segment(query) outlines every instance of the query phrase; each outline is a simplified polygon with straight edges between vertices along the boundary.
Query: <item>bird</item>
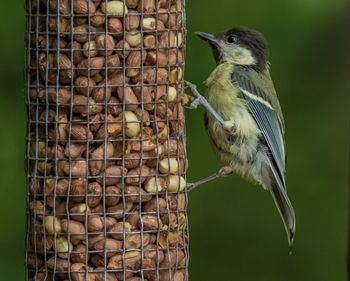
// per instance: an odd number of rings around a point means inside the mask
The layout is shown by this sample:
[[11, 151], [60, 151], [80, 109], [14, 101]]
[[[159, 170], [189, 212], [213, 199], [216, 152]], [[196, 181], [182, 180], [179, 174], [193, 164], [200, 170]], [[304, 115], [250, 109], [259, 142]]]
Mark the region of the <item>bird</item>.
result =
[[199, 93], [195, 84], [185, 81], [192, 91], [194, 99], [189, 107], [195, 108], [199, 105], [205, 106], [205, 127], [211, 143], [220, 161], [224, 166], [216, 173], [202, 180], [188, 185], [188, 189], [191, 190], [210, 180], [235, 173], [250, 181], [258, 184], [270, 192], [281, 217], [287, 234], [288, 244], [292, 245], [295, 237], [296, 223], [295, 212], [287, 194], [285, 176], [286, 159], [284, 135], [285, 131], [285, 124], [281, 108], [270, 73], [269, 52], [267, 42], [263, 34], [255, 30], [243, 27], [236, 27], [215, 35], [203, 32], [196, 33], [201, 39], [208, 43], [211, 49], [216, 63], [216, 67], [205, 82], [207, 88], [206, 98]]

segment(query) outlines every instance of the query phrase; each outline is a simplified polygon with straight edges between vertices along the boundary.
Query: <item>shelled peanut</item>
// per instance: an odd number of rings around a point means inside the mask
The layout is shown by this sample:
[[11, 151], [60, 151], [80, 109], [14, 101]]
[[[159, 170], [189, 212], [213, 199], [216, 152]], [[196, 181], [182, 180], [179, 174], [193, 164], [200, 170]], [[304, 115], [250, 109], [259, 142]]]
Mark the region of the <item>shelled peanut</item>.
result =
[[184, 106], [187, 102], [187, 97], [183, 92], [184, 41], [185, 35], [182, 0], [131, 0], [117, 1], [95, 0], [27, 0], [28, 26], [28, 65], [27, 69], [28, 105], [28, 205], [27, 280], [116, 281], [120, 280], [177, 281], [188, 280], [187, 265], [187, 224], [186, 209], [187, 205], [185, 173], [187, 169], [184, 128]]

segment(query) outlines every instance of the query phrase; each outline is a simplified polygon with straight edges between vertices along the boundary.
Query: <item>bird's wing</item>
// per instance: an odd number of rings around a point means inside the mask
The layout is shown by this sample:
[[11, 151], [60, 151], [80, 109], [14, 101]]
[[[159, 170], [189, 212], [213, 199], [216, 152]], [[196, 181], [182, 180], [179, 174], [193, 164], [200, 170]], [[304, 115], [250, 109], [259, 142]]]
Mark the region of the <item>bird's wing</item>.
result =
[[259, 74], [253, 70], [246, 69], [239, 67], [233, 72], [232, 77], [233, 82], [240, 90], [239, 95], [245, 102], [249, 111], [255, 120], [260, 130], [269, 150], [270, 155], [269, 164], [272, 179], [271, 186], [268, 186], [281, 216], [287, 233], [290, 246], [292, 245], [295, 233], [296, 220], [294, 211], [286, 192], [285, 177], [285, 151], [283, 135], [284, 133], [284, 124], [281, 109], [277, 99], [271, 99], [272, 96], [276, 94], [269, 73]]
[[271, 166], [275, 175], [276, 171], [282, 184], [285, 189], [285, 151], [283, 135], [284, 133], [284, 127], [282, 115], [278, 101], [272, 101], [270, 98], [271, 95], [276, 93], [267, 93], [267, 91], [275, 91], [269, 74], [264, 75], [258, 74], [253, 70], [238, 68], [233, 72], [232, 77], [233, 82], [240, 90], [240, 98], [244, 100], [251, 114], [256, 122], [269, 149], [272, 157]]

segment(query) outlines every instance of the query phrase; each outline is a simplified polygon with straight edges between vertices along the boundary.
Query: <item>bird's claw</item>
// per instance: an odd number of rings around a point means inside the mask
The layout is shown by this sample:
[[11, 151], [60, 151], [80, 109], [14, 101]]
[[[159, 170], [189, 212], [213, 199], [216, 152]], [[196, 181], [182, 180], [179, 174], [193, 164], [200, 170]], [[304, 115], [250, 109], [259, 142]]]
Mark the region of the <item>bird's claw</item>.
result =
[[186, 80], [184, 82], [186, 86], [187, 86], [192, 90], [196, 89], [194, 90], [196, 90], [197, 88], [196, 84], [193, 83]]
[[200, 93], [198, 92], [197, 87], [196, 85], [188, 81], [186, 81], [184, 82], [186, 86], [190, 89], [192, 94], [195, 99], [199, 97], [202, 97]]
[[201, 97], [196, 97], [198, 98], [193, 99], [189, 106], [187, 106], [187, 108], [192, 109], [197, 109], [198, 106], [202, 104]]
[[186, 187], [187, 191], [191, 191], [193, 189], [197, 186], [195, 183], [187, 183]]
[[190, 95], [191, 102], [189, 106], [186, 107], [189, 109], [197, 109], [198, 106], [203, 104], [205, 102], [205, 98], [198, 92], [197, 87], [196, 85], [188, 81], [185, 81], [186, 86], [188, 86], [191, 91], [192, 95], [191, 97]]

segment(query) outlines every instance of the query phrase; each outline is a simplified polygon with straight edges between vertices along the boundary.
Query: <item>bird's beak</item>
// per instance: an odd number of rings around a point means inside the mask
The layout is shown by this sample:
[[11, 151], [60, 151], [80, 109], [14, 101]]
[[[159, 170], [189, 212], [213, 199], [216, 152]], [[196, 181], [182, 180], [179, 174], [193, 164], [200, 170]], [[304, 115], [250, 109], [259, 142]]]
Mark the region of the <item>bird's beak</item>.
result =
[[221, 49], [220, 45], [220, 41], [212, 34], [203, 32], [196, 32], [195, 34], [197, 35], [203, 40], [208, 43], [213, 53], [214, 57], [217, 62], [220, 62], [222, 57], [220, 53], [220, 49]]
[[214, 35], [209, 33], [201, 32], [195, 32], [196, 36], [197, 35], [203, 40], [209, 43], [216, 43], [216, 40]]

